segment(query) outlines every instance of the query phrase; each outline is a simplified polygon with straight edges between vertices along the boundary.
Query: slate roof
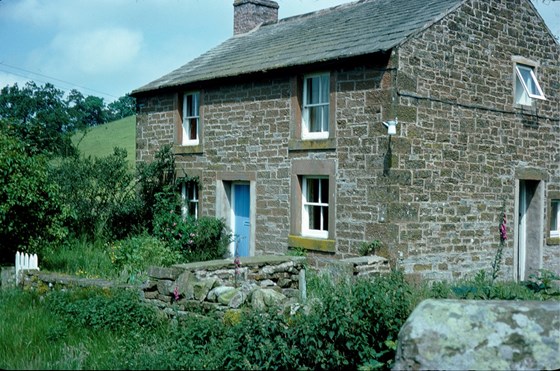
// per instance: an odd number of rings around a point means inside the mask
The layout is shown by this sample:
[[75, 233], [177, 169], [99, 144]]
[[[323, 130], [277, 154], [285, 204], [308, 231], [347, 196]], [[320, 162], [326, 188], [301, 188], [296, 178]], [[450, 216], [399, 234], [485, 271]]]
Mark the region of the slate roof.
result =
[[465, 0], [363, 0], [356, 2], [342, 5], [298, 16], [282, 19], [277, 23], [263, 25], [247, 33], [234, 36], [183, 66], [156, 80], [132, 92], [133, 94], [204, 81], [319, 62], [358, 56], [392, 49], [451, 12]]

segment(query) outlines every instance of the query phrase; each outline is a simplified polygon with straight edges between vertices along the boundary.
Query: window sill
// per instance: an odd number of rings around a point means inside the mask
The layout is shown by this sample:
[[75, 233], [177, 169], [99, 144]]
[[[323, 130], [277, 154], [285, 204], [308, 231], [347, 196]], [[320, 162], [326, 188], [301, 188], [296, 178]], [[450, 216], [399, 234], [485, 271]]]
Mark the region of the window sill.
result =
[[202, 154], [203, 152], [203, 147], [200, 143], [199, 145], [174, 145], [173, 148], [173, 154], [177, 155], [196, 154]]
[[514, 103], [514, 104], [513, 108], [516, 110], [521, 112], [522, 113], [528, 113], [532, 114], [536, 113], [537, 109], [536, 105], [533, 103], [532, 103], [529, 105], [518, 103]]
[[288, 245], [291, 247], [295, 247], [302, 248], [307, 250], [311, 250], [324, 252], [335, 253], [335, 241], [326, 239], [325, 240], [321, 239], [312, 238], [293, 235], [288, 235]]
[[290, 139], [288, 145], [288, 149], [291, 151], [317, 150], [327, 150], [336, 149], [336, 142], [335, 138], [327, 138], [325, 139], [310, 139], [306, 140], [298, 139]]
[[546, 244], [549, 245], [560, 245], [560, 237], [548, 237], [546, 240]]

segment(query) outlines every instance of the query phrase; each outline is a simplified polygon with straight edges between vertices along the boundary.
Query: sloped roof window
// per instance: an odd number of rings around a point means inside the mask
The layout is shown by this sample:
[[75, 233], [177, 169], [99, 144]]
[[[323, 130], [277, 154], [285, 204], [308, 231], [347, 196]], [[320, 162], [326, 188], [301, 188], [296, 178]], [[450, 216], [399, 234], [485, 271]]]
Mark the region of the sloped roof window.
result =
[[516, 72], [516, 93], [515, 100], [517, 104], [526, 105], [532, 105], [532, 99], [546, 100], [542, 90], [537, 80], [536, 76], [532, 67], [520, 64], [516, 64], [515, 68]]

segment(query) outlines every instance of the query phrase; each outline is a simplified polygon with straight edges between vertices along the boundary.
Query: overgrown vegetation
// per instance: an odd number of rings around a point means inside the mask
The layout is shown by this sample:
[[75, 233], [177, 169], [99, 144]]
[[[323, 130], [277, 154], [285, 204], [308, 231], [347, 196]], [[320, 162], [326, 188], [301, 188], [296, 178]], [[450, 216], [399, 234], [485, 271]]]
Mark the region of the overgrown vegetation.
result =
[[351, 279], [324, 274], [308, 273], [308, 303], [276, 308], [269, 311], [227, 311], [223, 318], [202, 316], [194, 314], [174, 320], [169, 320], [142, 302], [137, 292], [123, 289], [107, 289], [79, 288], [68, 291], [51, 291], [40, 297], [38, 293], [12, 290], [0, 290], [0, 368], [5, 369], [341, 369], [390, 369], [395, 355], [399, 330], [417, 304], [428, 298], [458, 298], [528, 300], [547, 300], [558, 298], [559, 292], [550, 282], [560, 277], [545, 271], [531, 283], [493, 283], [492, 297], [472, 293], [485, 293], [491, 278], [482, 281], [481, 277], [457, 282], [415, 283], [408, 281], [400, 270], [387, 275], [374, 278]]
[[48, 176], [50, 168], [46, 158], [41, 155], [30, 156], [24, 144], [13, 137], [6, 135], [0, 129], [0, 242], [0, 262], [13, 261], [17, 249], [26, 252], [40, 252], [46, 247], [60, 242], [68, 234], [64, 224], [70, 212], [62, 203], [60, 188], [57, 184], [50, 181]]
[[[0, 95], [0, 236], [0, 263], [13, 262], [16, 250], [38, 254], [43, 269], [64, 269], [67, 273], [108, 277], [136, 275], [145, 270], [149, 261], [166, 264], [211, 259], [223, 256], [230, 237], [225, 224], [213, 218], [186, 220], [181, 214], [181, 202], [178, 190], [180, 179], [175, 179], [174, 158], [169, 145], [156, 152], [154, 162], [140, 165], [137, 169], [130, 169], [126, 150], [116, 147], [110, 155], [94, 157], [82, 156], [69, 138], [78, 130], [86, 130], [110, 119], [121, 118], [134, 113], [135, 103], [131, 97], [126, 96], [106, 106], [100, 98], [83, 96], [75, 90], [66, 97], [52, 85], [38, 86], [31, 82], [20, 88], [16, 85], [3, 88]], [[110, 248], [121, 245], [129, 254], [125, 259], [110, 261], [109, 254], [118, 251]], [[84, 256], [92, 263], [90, 267], [84, 267]], [[163, 260], [154, 259], [163, 253]]]

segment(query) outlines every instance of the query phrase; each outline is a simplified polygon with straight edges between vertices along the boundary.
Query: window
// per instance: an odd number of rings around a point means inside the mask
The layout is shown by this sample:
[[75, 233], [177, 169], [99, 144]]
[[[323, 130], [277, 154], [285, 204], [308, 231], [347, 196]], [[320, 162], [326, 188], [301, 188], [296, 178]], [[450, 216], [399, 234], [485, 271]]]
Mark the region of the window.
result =
[[182, 183], [181, 193], [182, 203], [182, 214], [183, 218], [191, 217], [197, 219], [198, 217], [198, 207], [199, 203], [198, 188], [198, 183], [192, 181]]
[[550, 227], [550, 237], [556, 237], [556, 238], [560, 237], [560, 199], [553, 199], [554, 200], [551, 200]]
[[302, 235], [315, 237], [328, 238], [329, 204], [329, 179], [325, 177], [303, 177], [302, 188]]
[[196, 92], [194, 93], [190, 93], [184, 94], [182, 111], [183, 115], [182, 120], [182, 138], [181, 145], [199, 145], [199, 125], [200, 115], [199, 117], [200, 94]]
[[336, 162], [332, 160], [304, 159], [294, 159], [292, 163], [291, 176], [291, 183], [290, 232], [288, 236], [288, 246], [331, 253], [336, 252], [336, 198], [335, 194], [336, 184]]
[[546, 100], [546, 99], [536, 78], [533, 67], [521, 64], [515, 64], [515, 71], [516, 75], [515, 78], [515, 100], [516, 104], [527, 105], [532, 105], [532, 99]]
[[319, 75], [309, 75], [304, 78], [303, 91], [302, 118], [302, 139], [329, 138], [329, 119], [330, 79], [329, 74], [321, 74]]

